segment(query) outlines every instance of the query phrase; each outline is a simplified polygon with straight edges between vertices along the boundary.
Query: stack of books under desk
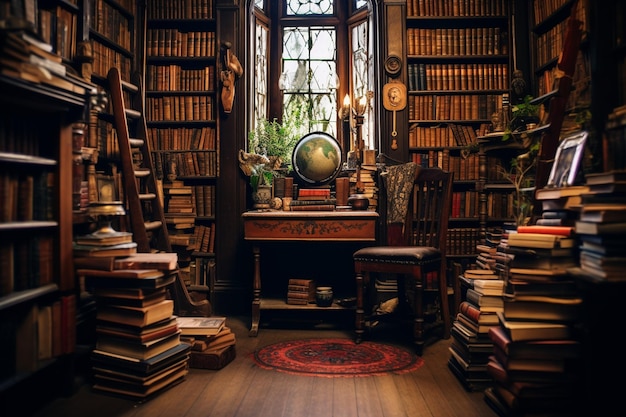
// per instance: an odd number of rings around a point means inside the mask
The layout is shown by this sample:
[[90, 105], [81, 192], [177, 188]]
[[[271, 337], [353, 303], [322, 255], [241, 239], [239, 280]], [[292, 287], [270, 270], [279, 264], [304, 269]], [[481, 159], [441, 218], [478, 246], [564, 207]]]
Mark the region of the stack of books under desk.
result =
[[140, 253], [127, 256], [115, 257], [77, 258], [77, 275], [84, 278], [86, 289], [92, 293], [96, 301], [96, 335], [95, 348], [91, 354], [94, 385], [93, 390], [137, 400], [144, 400], [184, 380], [188, 372], [190, 345], [181, 341], [181, 333], [174, 314], [174, 302], [167, 297], [167, 287], [174, 282], [177, 262], [177, 256], [173, 253]]

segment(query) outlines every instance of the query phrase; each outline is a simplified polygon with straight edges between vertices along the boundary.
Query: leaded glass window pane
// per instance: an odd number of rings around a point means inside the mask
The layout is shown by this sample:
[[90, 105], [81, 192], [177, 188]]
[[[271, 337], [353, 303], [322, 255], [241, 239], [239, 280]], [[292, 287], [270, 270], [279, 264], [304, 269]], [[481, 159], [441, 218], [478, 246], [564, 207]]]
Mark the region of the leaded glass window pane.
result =
[[267, 118], [268, 88], [268, 65], [267, 61], [268, 53], [268, 28], [257, 23], [255, 37], [256, 37], [255, 66], [255, 75], [254, 79], [255, 87], [255, 120], [258, 120]]
[[280, 83], [283, 94], [283, 118], [297, 111], [302, 106], [306, 109], [305, 113], [308, 129], [305, 133], [312, 131], [323, 131], [332, 135], [336, 136], [336, 89], [338, 85], [336, 71], [336, 30], [332, 27], [291, 27], [283, 29], [283, 70]]
[[286, 14], [291, 16], [298, 15], [333, 15], [334, 13], [333, 0], [286, 0]]

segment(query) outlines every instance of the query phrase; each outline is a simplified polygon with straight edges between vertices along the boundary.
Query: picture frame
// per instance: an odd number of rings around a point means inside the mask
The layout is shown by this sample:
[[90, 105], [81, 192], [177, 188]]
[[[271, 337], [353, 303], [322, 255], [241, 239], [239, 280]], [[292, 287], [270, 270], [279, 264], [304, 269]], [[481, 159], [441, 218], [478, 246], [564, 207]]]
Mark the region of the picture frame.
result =
[[117, 188], [115, 183], [115, 179], [111, 176], [105, 175], [96, 175], [96, 181], [98, 202], [113, 202], [118, 201]]
[[575, 185], [580, 168], [588, 135], [588, 131], [581, 131], [569, 135], [562, 139], [556, 151], [555, 158], [546, 187], [549, 188], [561, 188]]

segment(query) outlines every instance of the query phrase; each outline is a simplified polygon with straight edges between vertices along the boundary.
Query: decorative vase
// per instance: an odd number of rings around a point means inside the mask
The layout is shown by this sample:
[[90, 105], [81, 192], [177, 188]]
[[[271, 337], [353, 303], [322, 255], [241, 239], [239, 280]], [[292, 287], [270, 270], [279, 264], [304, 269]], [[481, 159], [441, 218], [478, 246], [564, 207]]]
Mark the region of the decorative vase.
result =
[[256, 209], [270, 209], [270, 203], [272, 199], [272, 187], [269, 185], [258, 185], [256, 190], [253, 190], [252, 197], [254, 202], [253, 207]]
[[316, 290], [316, 296], [315, 294], [316, 304], [320, 307], [328, 307], [332, 305], [333, 299], [333, 292], [332, 287], [317, 287]]

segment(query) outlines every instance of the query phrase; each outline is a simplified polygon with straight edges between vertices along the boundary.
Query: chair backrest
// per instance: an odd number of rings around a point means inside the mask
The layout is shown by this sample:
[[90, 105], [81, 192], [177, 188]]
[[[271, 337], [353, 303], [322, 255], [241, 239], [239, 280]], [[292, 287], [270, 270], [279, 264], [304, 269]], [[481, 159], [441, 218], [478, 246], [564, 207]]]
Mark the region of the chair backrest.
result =
[[449, 216], [451, 212], [453, 173], [444, 171], [438, 168], [424, 168], [418, 167], [416, 173], [410, 198], [407, 215], [404, 223], [387, 223], [387, 244], [391, 246], [405, 245], [434, 247], [442, 251], [445, 257], [448, 225]]
[[434, 247], [440, 250], [445, 256], [448, 225], [452, 202], [452, 195], [453, 173], [437, 168], [420, 168], [417, 173], [415, 180], [405, 227], [405, 232], [409, 245]]

